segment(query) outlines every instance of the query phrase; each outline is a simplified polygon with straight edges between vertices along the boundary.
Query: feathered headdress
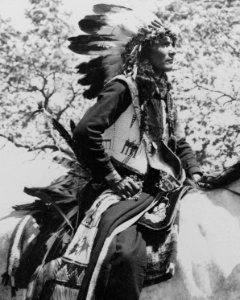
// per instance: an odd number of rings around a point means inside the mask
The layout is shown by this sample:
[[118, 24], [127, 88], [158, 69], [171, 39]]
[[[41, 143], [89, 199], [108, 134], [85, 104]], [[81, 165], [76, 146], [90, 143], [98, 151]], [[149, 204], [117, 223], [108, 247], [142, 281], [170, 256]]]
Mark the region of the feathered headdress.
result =
[[79, 82], [80, 84], [90, 86], [84, 93], [84, 96], [89, 99], [95, 98], [103, 88], [105, 82], [121, 72], [136, 72], [133, 67], [129, 71], [124, 64], [124, 52], [128, 51], [128, 58], [130, 55], [133, 59], [142, 51], [142, 46], [148, 42], [155, 41], [165, 35], [169, 35], [174, 41], [174, 36], [168, 29], [164, 27], [159, 17], [160, 10], [154, 1], [151, 6], [149, 1], [145, 1], [145, 5], [139, 0], [130, 7], [118, 5], [104, 4], [97, 4], [93, 6], [93, 10], [94, 14], [85, 16], [79, 23], [80, 29], [85, 33], [78, 36], [69, 38], [70, 44], [69, 48], [76, 53], [84, 55], [91, 55], [91, 59], [87, 62], [81, 63], [77, 68], [79, 73], [83, 75]]

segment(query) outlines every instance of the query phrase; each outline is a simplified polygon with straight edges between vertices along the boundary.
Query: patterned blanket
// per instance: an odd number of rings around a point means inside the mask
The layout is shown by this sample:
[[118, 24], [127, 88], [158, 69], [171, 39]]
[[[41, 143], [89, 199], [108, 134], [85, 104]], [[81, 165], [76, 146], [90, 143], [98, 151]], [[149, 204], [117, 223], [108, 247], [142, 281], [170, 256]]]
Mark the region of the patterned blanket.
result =
[[[113, 237], [136, 222], [142, 215], [154, 205], [154, 198], [145, 196], [141, 199], [137, 201], [133, 200], [120, 201], [120, 198], [111, 191], [107, 190], [96, 200], [91, 208], [86, 214], [77, 231], [73, 239], [67, 248], [66, 252], [62, 257], [52, 261], [38, 268], [31, 281], [28, 288], [27, 299], [44, 299], [50, 297], [53, 299], [65, 300], [67, 294], [67, 299], [92, 299], [99, 272]], [[118, 204], [115, 215], [107, 226], [105, 230], [101, 230], [101, 234], [98, 233], [98, 225], [102, 215], [108, 208], [114, 204]], [[94, 252], [91, 251], [94, 243]], [[79, 296], [79, 293], [85, 295]]]
[[16, 284], [15, 279], [16, 273], [19, 267], [21, 258], [28, 248], [35, 242], [38, 235], [40, 231], [39, 226], [36, 221], [31, 215], [27, 215], [20, 219], [13, 233], [8, 254], [8, 258], [6, 268], [6, 272], [2, 276], [2, 283], [5, 285], [10, 285], [12, 289], [12, 295], [14, 298], [16, 291]]
[[[108, 190], [102, 193], [87, 212], [76, 233], [70, 244], [62, 257], [51, 261], [39, 267], [35, 273], [28, 287], [27, 299], [49, 299], [49, 298], [62, 300], [71, 299], [94, 299], [94, 292], [102, 265], [107, 254], [109, 246], [114, 236], [129, 227], [140, 219], [144, 220], [147, 215], [149, 221], [149, 214], [154, 211], [158, 211], [158, 209], [153, 210], [161, 204], [163, 197], [159, 197], [146, 199], [146, 195], [143, 197], [148, 203], [144, 205], [140, 202], [140, 208], [136, 209], [132, 204], [132, 214], [121, 219], [118, 225], [114, 226], [111, 231], [100, 239], [100, 245], [98, 254], [94, 257], [91, 255], [94, 243], [96, 249], [96, 239], [98, 231], [98, 226], [102, 215], [107, 209], [120, 201], [118, 196]], [[146, 248], [148, 259], [148, 265], [146, 277], [144, 284], [146, 286], [157, 283], [170, 278], [173, 276], [173, 270], [168, 269], [170, 265], [175, 263], [175, 259], [178, 229], [176, 218], [174, 218], [174, 222], [162, 236], [161, 240], [154, 238]], [[27, 216], [21, 221], [16, 232], [13, 245], [14, 246], [21, 235], [28, 228], [26, 220], [30, 220], [35, 224], [31, 217]], [[18, 261], [19, 257], [12, 257], [11, 260]], [[9, 273], [14, 277], [14, 273], [8, 268]], [[178, 208], [176, 204], [175, 213], [177, 215]], [[122, 212], [122, 215], [126, 214], [128, 209]], [[177, 198], [182, 195], [182, 191]], [[152, 219], [155, 220], [154, 213]], [[14, 250], [10, 252], [14, 255]], [[95, 263], [91, 262], [95, 259]]]
[[[136, 222], [150, 229], [153, 235], [153, 239], [149, 242], [146, 249], [148, 258], [148, 265], [146, 277], [144, 284], [146, 286], [171, 278], [174, 272], [174, 265], [176, 257], [176, 252], [178, 229], [177, 215], [179, 208], [179, 200], [189, 188], [182, 188], [182, 187], [170, 193], [166, 192], [161, 192], [154, 197], [146, 193], [142, 193], [137, 201], [133, 199], [122, 201], [110, 190], [106, 190], [94, 201], [92, 205], [87, 211], [74, 236], [70, 241], [63, 255], [55, 259], [44, 260], [32, 277], [28, 288], [27, 299], [56, 299], [60, 300], [71, 299], [94, 299], [94, 292], [102, 265], [107, 254], [111, 242], [115, 236]], [[64, 178], [62, 182], [59, 180], [55, 181], [51, 189], [51, 185], [39, 193], [39, 189], [31, 189], [34, 195], [53, 197], [47, 205], [47, 211], [54, 204], [75, 203], [70, 211], [74, 210], [75, 215], [78, 210], [75, 191], [79, 183], [76, 181], [74, 185], [74, 193], [72, 193]], [[24, 219], [18, 227], [13, 236], [13, 243], [9, 253], [12, 261], [16, 262], [14, 268], [8, 267], [8, 274], [12, 279], [12, 285], [15, 285], [14, 276], [21, 257], [21, 255], [15, 255], [14, 248], [19, 241], [19, 237], [23, 238], [26, 228], [23, 223], [28, 219]], [[99, 229], [99, 225], [102, 215], [111, 207], [116, 207], [115, 212], [107, 223]], [[60, 212], [60, 216], [64, 219], [64, 223], [68, 226], [69, 221], [74, 214], [70, 213], [65, 214]], [[85, 186], [86, 181], [80, 183], [81, 186]], [[66, 187], [68, 195], [63, 195]], [[71, 182], [71, 173], [67, 180]], [[26, 249], [21, 249], [18, 253], [22, 253]], [[55, 237], [54, 229], [51, 238]], [[34, 217], [29, 218], [35, 223]], [[156, 239], [156, 234], [162, 238]], [[12, 265], [9, 259], [8, 266]], [[44, 202], [48, 197], [43, 197]], [[37, 231], [34, 236], [37, 237], [38, 233]], [[26, 265], [22, 265], [26, 270]], [[40, 206], [40, 210], [44, 209]]]

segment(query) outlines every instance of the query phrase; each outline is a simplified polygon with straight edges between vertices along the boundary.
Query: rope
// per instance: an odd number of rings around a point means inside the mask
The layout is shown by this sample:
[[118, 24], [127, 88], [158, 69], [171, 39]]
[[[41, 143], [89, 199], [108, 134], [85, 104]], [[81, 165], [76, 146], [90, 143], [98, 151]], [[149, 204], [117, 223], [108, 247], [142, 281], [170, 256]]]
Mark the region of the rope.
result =
[[228, 188], [223, 188], [223, 189], [228, 191], [240, 197], [240, 192], [235, 191]]
[[51, 198], [52, 197], [47, 196], [46, 194], [41, 192], [37, 192], [36, 195], [37, 196], [44, 201], [50, 203], [57, 211], [62, 217], [69, 226], [71, 228], [73, 235], [75, 231], [70, 221], [67, 217], [62, 211], [59, 207]]

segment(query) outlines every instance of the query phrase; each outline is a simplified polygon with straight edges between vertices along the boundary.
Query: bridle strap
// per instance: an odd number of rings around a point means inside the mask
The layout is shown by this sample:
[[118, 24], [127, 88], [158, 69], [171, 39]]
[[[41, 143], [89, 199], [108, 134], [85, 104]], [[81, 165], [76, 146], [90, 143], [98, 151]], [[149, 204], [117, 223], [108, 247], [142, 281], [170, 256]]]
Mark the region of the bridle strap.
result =
[[240, 197], [240, 192], [235, 191], [229, 188], [223, 188], [223, 189], [228, 191]]
[[61, 216], [69, 226], [71, 228], [72, 232], [73, 235], [74, 233], [75, 232], [70, 220], [64, 213], [57, 204], [57, 203], [54, 202], [51, 198], [51, 197], [40, 191], [38, 191], [37, 193], [36, 191], [36, 196], [40, 197], [39, 198], [47, 203], [51, 204]]

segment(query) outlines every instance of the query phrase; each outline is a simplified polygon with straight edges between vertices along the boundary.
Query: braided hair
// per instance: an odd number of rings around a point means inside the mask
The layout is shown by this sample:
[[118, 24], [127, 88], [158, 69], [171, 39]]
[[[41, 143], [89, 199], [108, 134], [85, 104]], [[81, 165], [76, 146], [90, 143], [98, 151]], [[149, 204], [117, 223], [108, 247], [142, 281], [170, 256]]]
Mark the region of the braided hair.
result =
[[[176, 35], [172, 33], [169, 29], [163, 27], [160, 29], [153, 30], [152, 28], [148, 29], [144, 28], [139, 31], [138, 35], [132, 38], [126, 46], [122, 55], [123, 65], [122, 72], [125, 74], [131, 74], [135, 78], [139, 94], [139, 98], [141, 110], [141, 122], [140, 129], [142, 134], [149, 131], [148, 120], [149, 116], [146, 108], [151, 100], [152, 104], [156, 108], [156, 103], [161, 106], [161, 101], [153, 101], [156, 97], [156, 92], [159, 94], [161, 99], [165, 100], [167, 113], [167, 120], [169, 127], [169, 131], [170, 135], [174, 136], [175, 116], [172, 98], [169, 92], [171, 89], [171, 85], [168, 80], [166, 73], [157, 74], [154, 70], [149, 60], [149, 48], [163, 38], [169, 37], [175, 47], [176, 39]], [[158, 138], [162, 139], [163, 132], [162, 115], [157, 116], [159, 125], [154, 135]], [[160, 113], [162, 109], [156, 109], [156, 112]]]

